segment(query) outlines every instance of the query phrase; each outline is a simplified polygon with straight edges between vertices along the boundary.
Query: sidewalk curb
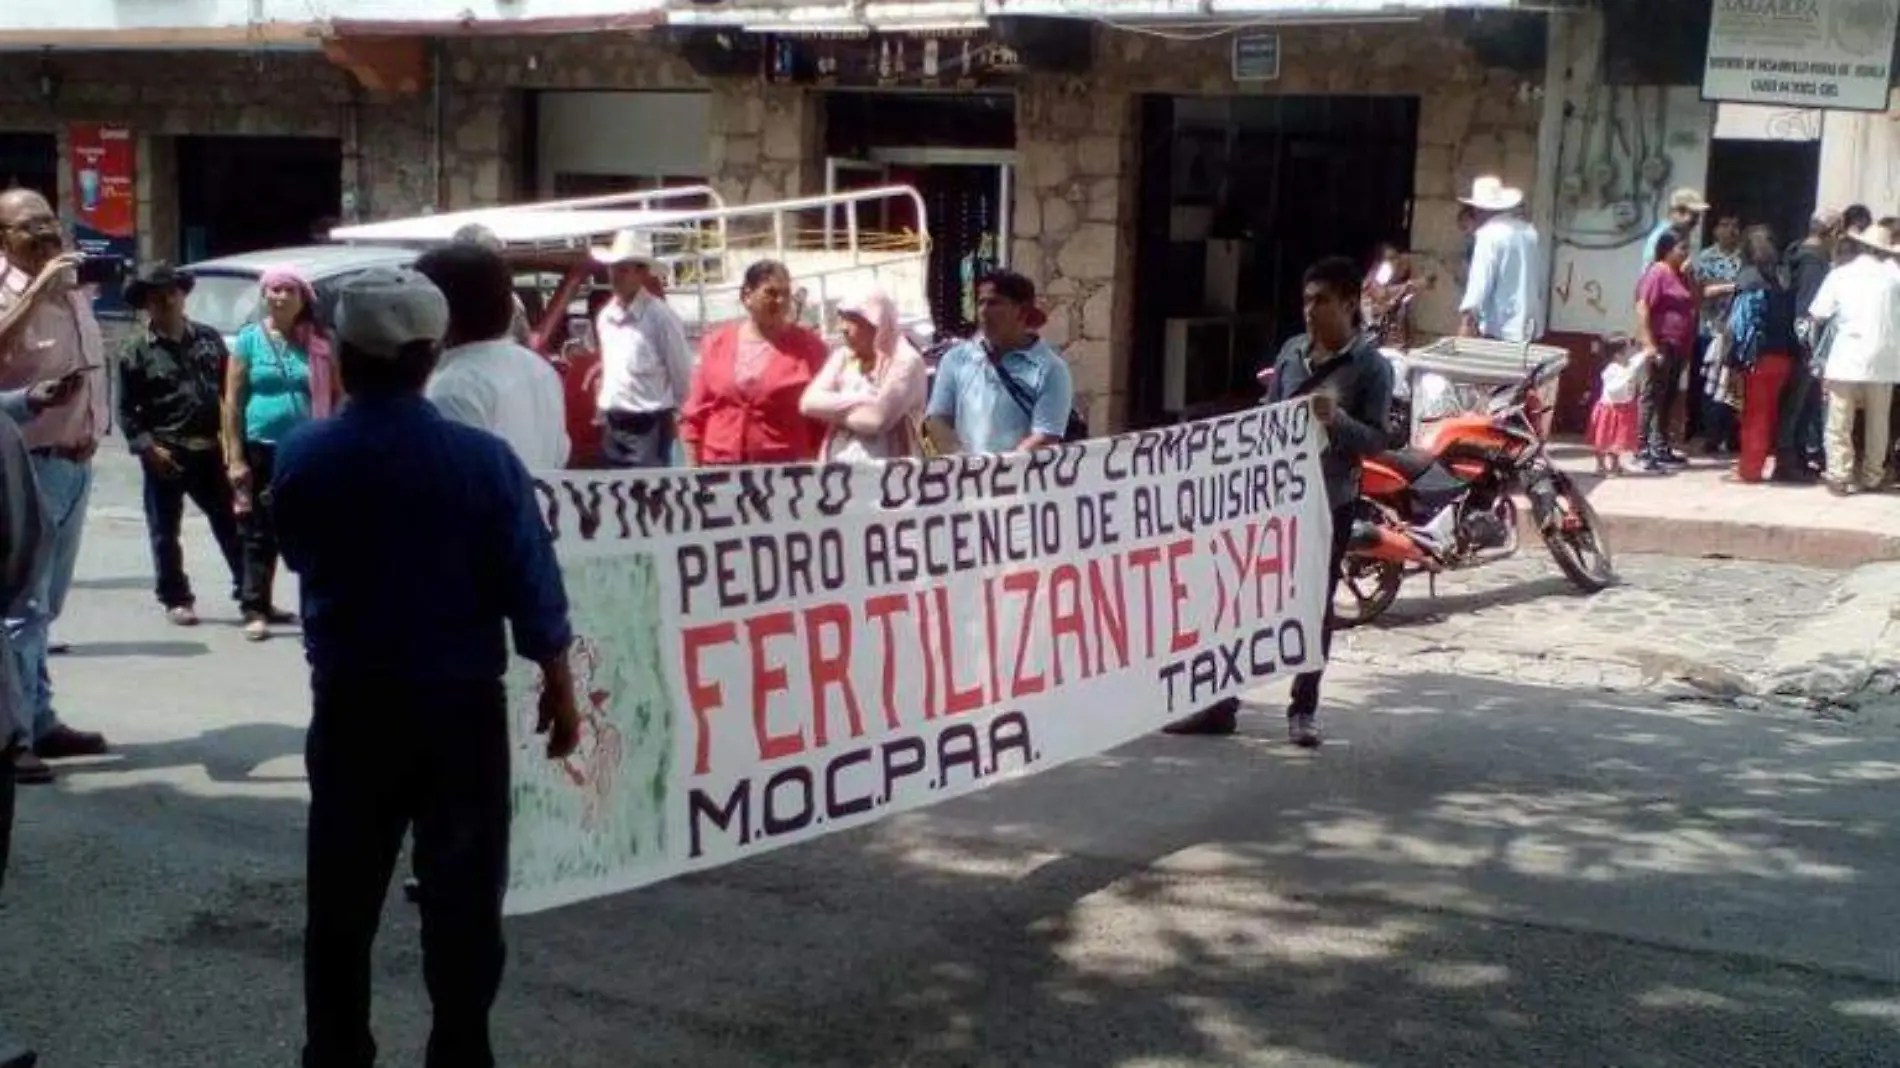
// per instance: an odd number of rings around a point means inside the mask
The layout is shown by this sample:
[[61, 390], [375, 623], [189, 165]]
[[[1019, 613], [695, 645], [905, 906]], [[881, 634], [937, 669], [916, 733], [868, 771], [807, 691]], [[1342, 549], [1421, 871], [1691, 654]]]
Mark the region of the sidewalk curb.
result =
[[[1900, 560], [1900, 530], [1892, 534], [1819, 527], [1800, 527], [1728, 520], [1665, 517], [1609, 511], [1593, 500], [1606, 529], [1612, 555], [1639, 554], [1695, 559], [1729, 559], [1845, 570], [1865, 565]], [[1541, 538], [1527, 501], [1519, 498], [1519, 532], [1527, 548], [1541, 548]]]
[[1840, 569], [1900, 559], [1900, 534], [1716, 520], [1674, 518], [1599, 512], [1607, 528], [1613, 554], [1636, 553], [1698, 558], [1712, 557]]

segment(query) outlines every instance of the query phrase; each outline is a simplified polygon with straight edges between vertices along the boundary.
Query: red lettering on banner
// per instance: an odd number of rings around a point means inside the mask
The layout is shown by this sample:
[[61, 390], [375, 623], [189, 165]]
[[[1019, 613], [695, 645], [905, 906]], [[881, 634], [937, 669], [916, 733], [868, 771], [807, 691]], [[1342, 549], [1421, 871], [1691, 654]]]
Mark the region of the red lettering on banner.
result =
[[1288, 576], [1296, 561], [1291, 552], [1296, 531], [1295, 526], [1290, 533], [1289, 526], [1298, 520], [1274, 516], [1265, 522], [1252, 570], [1255, 588], [1257, 618], [1268, 619], [1266, 596], [1270, 579], [1274, 596], [1272, 612], [1277, 615], [1283, 610], [1287, 594]]
[[986, 625], [986, 650], [989, 669], [989, 692], [992, 700], [999, 700], [1002, 692], [1001, 677], [1001, 663], [999, 645], [999, 630], [995, 586], [995, 579], [986, 577], [982, 584]]
[[[1082, 581], [1080, 572], [1072, 565], [1064, 563], [1055, 567], [1050, 574], [1050, 610], [1051, 648], [1056, 685], [1064, 683], [1062, 639], [1067, 634], [1079, 650], [1082, 678], [1093, 676], [1089, 661], [1087, 625], [1082, 613]], [[1062, 608], [1066, 599], [1068, 609]]]
[[686, 692], [694, 716], [696, 733], [694, 775], [706, 775], [709, 769], [711, 732], [710, 713], [723, 705], [723, 689], [717, 681], [707, 681], [701, 670], [701, 657], [707, 648], [718, 645], [735, 643], [738, 638], [737, 626], [734, 622], [727, 621], [685, 628], [682, 634], [681, 650]]
[[[850, 675], [850, 661], [852, 626], [851, 612], [843, 603], [827, 603], [808, 609], [804, 614], [809, 660], [811, 702], [813, 711], [813, 746], [824, 748], [829, 742], [829, 692], [834, 685], [841, 690], [851, 738], [863, 737], [864, 731], [862, 712]], [[826, 653], [823, 634], [828, 629], [836, 635], [835, 648]]]
[[1172, 627], [1170, 646], [1171, 654], [1178, 655], [1199, 645], [1200, 637], [1198, 629], [1183, 628], [1187, 613], [1184, 608], [1190, 593], [1188, 585], [1180, 579], [1179, 563], [1182, 558], [1192, 555], [1196, 546], [1191, 539], [1182, 539], [1168, 544], [1166, 551], [1170, 592]]
[[871, 597], [864, 602], [866, 619], [877, 621], [880, 626], [883, 642], [881, 691], [885, 721], [888, 729], [895, 730], [902, 724], [896, 708], [897, 660], [896, 653], [897, 645], [894, 616], [909, 609], [905, 594], [885, 594]]
[[1015, 657], [1015, 666], [1012, 676], [1012, 696], [1017, 698], [1041, 693], [1047, 689], [1046, 676], [1040, 673], [1032, 675], [1025, 673], [1030, 663], [1029, 650], [1033, 629], [1032, 624], [1040, 579], [1036, 571], [1022, 570], [1005, 575], [1002, 581], [1006, 591], [1023, 595]]
[[1161, 549], [1150, 546], [1132, 550], [1127, 556], [1130, 566], [1142, 573], [1145, 610], [1144, 614], [1146, 658], [1152, 659], [1159, 655], [1156, 636], [1156, 599], [1154, 595], [1154, 570], [1161, 558]]
[[924, 718], [928, 721], [936, 718], [936, 658], [929, 631], [930, 619], [928, 594], [920, 590], [915, 595], [917, 614], [919, 643], [924, 661], [925, 689], [923, 704]]
[[[1108, 670], [1126, 668], [1130, 665], [1129, 654], [1126, 595], [1123, 585], [1123, 572], [1120, 555], [1109, 558], [1110, 570], [1105, 577], [1102, 559], [1089, 561], [1090, 594], [1095, 622], [1096, 654], [1095, 670], [1099, 674]], [[1106, 661], [1112, 648], [1117, 662], [1112, 669]]]
[[[1246, 524], [1244, 544], [1236, 544], [1233, 531], [1222, 531], [1221, 540], [1227, 560], [1232, 566], [1233, 575], [1245, 576], [1254, 562], [1260, 539], [1259, 523], [1250, 522]], [[1222, 603], [1217, 606], [1215, 625], [1217, 629], [1223, 627], [1225, 618], [1231, 612], [1234, 627], [1241, 624], [1241, 589], [1238, 585], [1232, 590], [1227, 589], [1225, 573], [1220, 578], [1220, 598]]]
[[[694, 775], [710, 774], [715, 711], [726, 706], [728, 685], [746, 687], [757, 759], [766, 764], [837, 747], [883, 728], [896, 733], [939, 718], [968, 716], [1131, 666], [1145, 658], [1133, 646], [1147, 641], [1150, 660], [1200, 647], [1201, 637], [1189, 569], [1200, 545], [1191, 537], [1078, 563], [1057, 562], [1045, 570], [1024, 568], [981, 580], [981, 611], [970, 588], [966, 600], [954, 600], [952, 584], [829, 602], [682, 629], [683, 683], [696, 726]], [[1237, 533], [1230, 549], [1217, 553], [1222, 567], [1232, 563], [1232, 550], [1253, 542], [1269, 551], [1240, 570], [1264, 592], [1279, 566], [1272, 553], [1290, 551], [1292, 531], [1276, 521], [1273, 531]], [[875, 686], [883, 715], [868, 718], [863, 697]], [[1143, 617], [1145, 638], [1130, 638], [1130, 610]], [[1131, 605], [1128, 586], [1145, 582], [1141, 603]]]
[[952, 615], [949, 605], [949, 589], [940, 585], [933, 591], [935, 596], [939, 639], [942, 647], [943, 671], [946, 697], [944, 711], [945, 716], [953, 716], [976, 711], [985, 705], [982, 682], [960, 689], [958, 683], [955, 650], [955, 645], [952, 639]]
[[783, 693], [789, 690], [789, 675], [781, 662], [767, 662], [767, 643], [774, 638], [792, 636], [797, 632], [793, 612], [781, 611], [752, 617], [746, 621], [747, 640], [751, 653], [752, 707], [755, 735], [761, 760], [769, 761], [805, 752], [806, 744], [802, 726], [795, 728], [788, 734], [773, 734], [768, 722], [769, 700], [774, 693]]

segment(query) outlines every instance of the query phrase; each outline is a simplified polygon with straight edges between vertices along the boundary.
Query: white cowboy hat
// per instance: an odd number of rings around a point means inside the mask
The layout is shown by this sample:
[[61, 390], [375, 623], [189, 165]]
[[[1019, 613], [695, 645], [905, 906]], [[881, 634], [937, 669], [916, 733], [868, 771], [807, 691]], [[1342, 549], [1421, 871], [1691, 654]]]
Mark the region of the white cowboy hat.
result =
[[1473, 183], [1470, 196], [1459, 198], [1460, 202], [1481, 211], [1496, 212], [1513, 210], [1523, 203], [1524, 195], [1521, 190], [1506, 185], [1500, 177], [1488, 175], [1477, 178]]
[[1895, 245], [1895, 235], [1888, 227], [1875, 223], [1862, 230], [1845, 234], [1846, 239], [1873, 250], [1887, 255], [1900, 256], [1900, 245]]
[[652, 243], [648, 235], [633, 229], [618, 231], [608, 247], [594, 247], [590, 249], [590, 256], [595, 262], [609, 266], [625, 263], [638, 263], [651, 264], [654, 259]]

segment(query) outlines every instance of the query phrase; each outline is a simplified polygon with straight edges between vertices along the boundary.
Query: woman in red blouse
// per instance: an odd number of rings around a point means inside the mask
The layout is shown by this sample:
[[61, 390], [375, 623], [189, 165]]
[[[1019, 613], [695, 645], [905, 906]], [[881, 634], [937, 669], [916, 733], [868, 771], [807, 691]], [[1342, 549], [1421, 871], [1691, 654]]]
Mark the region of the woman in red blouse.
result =
[[827, 427], [800, 414], [800, 402], [807, 387], [829, 356], [821, 337], [796, 323], [790, 275], [783, 263], [764, 259], [747, 268], [740, 295], [748, 316], [745, 320], [721, 325], [703, 339], [688, 398], [681, 412], [680, 437], [694, 466], [799, 462], [817, 459]]

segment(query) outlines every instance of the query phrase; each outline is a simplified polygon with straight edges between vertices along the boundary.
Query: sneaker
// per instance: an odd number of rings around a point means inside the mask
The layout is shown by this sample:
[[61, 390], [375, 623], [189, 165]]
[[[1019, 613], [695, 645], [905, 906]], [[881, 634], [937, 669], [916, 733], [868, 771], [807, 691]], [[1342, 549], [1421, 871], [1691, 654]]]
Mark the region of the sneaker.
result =
[[269, 639], [271, 635], [269, 620], [262, 615], [252, 614], [246, 618], [243, 628], [245, 640], [253, 642], [261, 642]]
[[1690, 462], [1689, 458], [1683, 454], [1672, 449], [1667, 449], [1656, 453], [1653, 458], [1659, 463], [1665, 466], [1678, 467], [1688, 466]]
[[187, 627], [197, 626], [200, 620], [192, 605], [176, 605], [166, 609], [165, 613], [168, 620], [176, 626]]
[[1316, 717], [1311, 713], [1290, 713], [1288, 719], [1288, 729], [1289, 741], [1296, 746], [1309, 749], [1318, 748], [1322, 741], [1321, 735], [1316, 723]]

